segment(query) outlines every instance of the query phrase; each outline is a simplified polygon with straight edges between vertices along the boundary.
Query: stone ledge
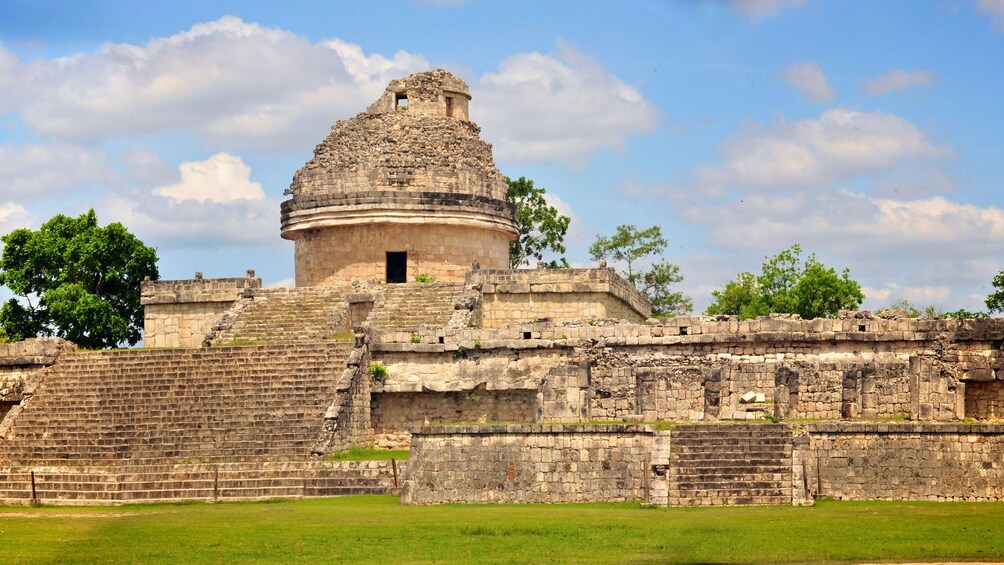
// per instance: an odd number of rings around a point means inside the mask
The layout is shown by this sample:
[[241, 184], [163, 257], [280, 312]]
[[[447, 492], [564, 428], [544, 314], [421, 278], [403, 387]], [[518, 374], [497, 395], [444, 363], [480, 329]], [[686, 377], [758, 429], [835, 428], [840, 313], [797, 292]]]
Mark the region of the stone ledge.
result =
[[868, 433], [901, 434], [989, 434], [995, 435], [1004, 433], [1004, 424], [936, 423], [921, 423], [915, 422], [893, 423], [842, 422], [825, 422], [827, 423], [808, 424], [804, 427], [809, 434], [842, 433], [848, 433], [863, 434]]
[[411, 430], [411, 434], [430, 435], [484, 435], [507, 434], [569, 434], [600, 433], [604, 434], [615, 433], [652, 434], [656, 432], [653, 426], [640, 424], [509, 424], [505, 425], [471, 425], [449, 426], [428, 426], [418, 427]]
[[75, 351], [77, 347], [72, 342], [58, 338], [33, 338], [18, 342], [0, 344], [0, 366], [16, 366], [53, 365], [61, 354]]

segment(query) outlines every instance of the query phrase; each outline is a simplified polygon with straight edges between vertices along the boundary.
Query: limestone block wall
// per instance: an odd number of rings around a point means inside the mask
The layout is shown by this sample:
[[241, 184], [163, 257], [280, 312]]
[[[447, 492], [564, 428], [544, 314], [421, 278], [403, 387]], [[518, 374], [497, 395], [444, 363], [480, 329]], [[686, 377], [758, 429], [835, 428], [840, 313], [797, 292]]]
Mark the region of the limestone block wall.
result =
[[[859, 318], [804, 320], [785, 318], [766, 318], [740, 322], [732, 318], [675, 318], [634, 324], [603, 320], [583, 322], [525, 323], [504, 328], [423, 330], [417, 333], [385, 331], [374, 338], [379, 357], [388, 359], [391, 377], [388, 391], [468, 390], [485, 381], [489, 390], [538, 389], [539, 421], [677, 420], [762, 419], [767, 412], [781, 419], [909, 419], [921, 421], [957, 421], [966, 417], [995, 418], [1000, 391], [999, 369], [1000, 344], [1004, 336], [1004, 319], [979, 321]], [[561, 378], [558, 373], [571, 368], [577, 379]]]
[[975, 419], [997, 421], [1004, 420], [1004, 381], [996, 380], [988, 381], [972, 381], [965, 383], [965, 413], [966, 417]]
[[629, 425], [553, 425], [539, 426], [514, 425], [510, 426], [470, 426], [422, 428], [412, 435], [411, 453], [402, 493], [402, 504], [475, 503], [529, 503], [642, 500], [646, 498], [647, 473], [652, 447], [653, 432], [650, 427]]
[[[21, 402], [33, 394], [46, 368], [56, 363], [61, 355], [77, 349], [72, 343], [58, 338], [34, 338], [18, 342], [0, 344], [0, 422], [13, 410], [17, 414]], [[0, 424], [0, 430], [6, 429], [9, 423]]]
[[438, 282], [462, 282], [467, 271], [476, 259], [485, 268], [503, 268], [508, 265], [508, 235], [504, 232], [461, 225], [412, 224], [385, 224], [358, 226], [336, 226], [302, 233], [296, 240], [295, 253], [296, 286], [325, 286], [350, 284], [354, 280], [386, 280], [386, 252], [407, 252], [407, 280], [412, 282], [417, 274], [433, 275]]
[[[430, 330], [414, 332], [374, 331], [370, 348], [372, 359], [385, 365], [388, 373], [383, 381], [373, 383], [373, 409], [374, 442], [385, 447], [402, 447], [408, 444], [411, 428], [430, 423], [487, 422], [491, 423], [583, 421], [588, 419], [588, 371], [569, 348], [535, 348], [519, 340], [519, 348], [501, 347], [499, 343], [480, 346], [481, 330]], [[450, 332], [451, 340], [447, 342], [445, 332]]]
[[510, 324], [531, 322], [544, 319], [555, 321], [616, 318], [638, 323], [643, 322], [651, 313], [651, 308], [646, 298], [611, 269], [547, 269], [493, 270], [489, 269], [470, 271], [467, 276], [468, 284], [481, 284], [483, 296], [482, 325], [487, 328], [503, 328]]
[[200, 347], [205, 336], [212, 328], [214, 321], [229, 309], [242, 293], [261, 288], [261, 279], [256, 277], [250, 269], [244, 278], [223, 278], [203, 279], [199, 272], [195, 278], [187, 280], [172, 280], [142, 281], [141, 286], [141, 303], [144, 308], [144, 347]]
[[378, 447], [388, 449], [408, 449], [410, 441], [409, 430], [425, 425], [447, 423], [515, 423], [535, 421], [537, 409], [537, 390], [531, 389], [488, 390], [483, 384], [471, 390], [439, 392], [412, 392], [378, 393], [372, 395], [372, 413], [373, 443]]
[[811, 455], [803, 458], [811, 463], [807, 482], [813, 494], [843, 499], [934, 500], [997, 501], [1004, 499], [1004, 426], [997, 424], [873, 424], [842, 422], [806, 425]]

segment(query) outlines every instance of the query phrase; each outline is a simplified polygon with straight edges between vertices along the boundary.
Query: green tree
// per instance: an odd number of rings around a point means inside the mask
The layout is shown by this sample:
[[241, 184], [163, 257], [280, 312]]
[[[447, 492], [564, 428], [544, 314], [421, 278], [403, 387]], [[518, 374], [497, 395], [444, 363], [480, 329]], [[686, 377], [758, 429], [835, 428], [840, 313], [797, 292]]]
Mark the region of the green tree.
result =
[[564, 241], [571, 218], [562, 214], [546, 201], [544, 188], [534, 186], [533, 181], [522, 176], [515, 180], [505, 177], [508, 184], [507, 199], [515, 205], [515, 211], [519, 234], [518, 238], [510, 243], [510, 268], [515, 269], [528, 264], [532, 257], [542, 261], [545, 253], [554, 253], [559, 255], [559, 259], [548, 262], [551, 268], [568, 267], [568, 261], [562, 256], [566, 251]]
[[669, 263], [664, 259], [657, 260], [648, 270], [636, 272], [636, 263], [643, 258], [662, 253], [667, 243], [658, 225], [639, 231], [634, 225], [621, 225], [616, 228], [615, 234], [610, 237], [599, 235], [588, 250], [593, 260], [603, 260], [610, 259], [626, 264], [625, 278], [650, 300], [654, 317], [685, 314], [692, 310], [691, 298], [681, 292], [672, 290], [671, 285], [681, 282], [684, 278], [677, 265]]
[[849, 270], [845, 268], [839, 276], [833, 267], [826, 267], [811, 254], [803, 260], [801, 247], [796, 244], [774, 256], [765, 258], [760, 275], [756, 276], [747, 272], [741, 273], [722, 290], [711, 292], [715, 300], [706, 310], [706, 314], [722, 314], [737, 315], [744, 319], [772, 313], [795, 313], [806, 319], [836, 316], [840, 310], [857, 308], [864, 298], [860, 285], [849, 277]]
[[996, 290], [987, 297], [985, 303], [990, 312], [1004, 312], [1004, 271], [1000, 271], [994, 278], [992, 282], [993, 285]]
[[95, 211], [91, 211], [76, 218], [60, 215], [54, 216], [37, 230], [18, 229], [0, 238], [5, 243], [0, 259], [0, 283], [10, 289], [15, 296], [0, 308], [0, 326], [13, 341], [39, 336], [58, 336], [72, 341], [85, 348], [110, 348], [125, 342], [132, 345], [140, 341], [143, 318], [140, 297], [140, 282], [146, 277], [158, 279], [156, 250], [146, 246], [117, 222], [99, 228]]
[[738, 274], [735, 280], [729, 281], [722, 290], [711, 291], [715, 300], [707, 309], [705, 313], [709, 315], [737, 315], [742, 319], [748, 319], [767, 314], [767, 306], [758, 293], [757, 278], [753, 273], [743, 272]]

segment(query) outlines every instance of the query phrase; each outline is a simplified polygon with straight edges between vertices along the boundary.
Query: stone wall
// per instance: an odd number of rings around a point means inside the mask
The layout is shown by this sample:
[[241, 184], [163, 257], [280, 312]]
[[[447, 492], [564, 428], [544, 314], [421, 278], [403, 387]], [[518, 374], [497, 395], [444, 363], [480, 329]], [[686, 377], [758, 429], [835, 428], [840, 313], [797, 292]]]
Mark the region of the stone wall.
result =
[[[21, 409], [15, 409], [26, 398], [31, 396], [39, 383], [39, 379], [44, 369], [56, 363], [61, 355], [76, 350], [75, 345], [70, 342], [56, 338], [47, 338], [37, 339], [33, 338], [19, 342], [0, 344], [0, 422], [14, 409], [15, 414]], [[8, 427], [6, 423], [0, 426], [1, 431]]]
[[808, 462], [807, 485], [812, 494], [843, 499], [1004, 501], [1004, 426], [987, 424], [875, 424], [842, 422], [807, 425], [809, 455], [802, 458]]
[[254, 271], [250, 270], [244, 278], [225, 278], [203, 279], [199, 272], [194, 279], [146, 281], [141, 282], [141, 303], [144, 307], [144, 346], [149, 347], [198, 347], [202, 345], [203, 339], [212, 328], [214, 321], [230, 308], [243, 292], [261, 288], [261, 279], [254, 276]]
[[525, 389], [489, 390], [482, 384], [471, 390], [451, 392], [378, 393], [372, 396], [372, 414], [373, 442], [378, 448], [393, 449], [408, 449], [410, 437], [408, 430], [425, 425], [448, 423], [509, 423], [534, 422], [537, 411], [537, 389]]
[[531, 322], [544, 319], [555, 321], [613, 318], [642, 323], [651, 313], [651, 308], [644, 296], [611, 269], [570, 269], [492, 270], [486, 269], [467, 272], [467, 283], [481, 284], [483, 295], [482, 325], [487, 328], [502, 328], [510, 324]]
[[499, 231], [462, 226], [426, 224], [378, 224], [374, 225], [332, 227], [322, 230], [305, 232], [296, 240], [295, 263], [297, 287], [347, 284], [354, 280], [386, 280], [386, 252], [407, 252], [407, 280], [412, 282], [417, 274], [433, 275], [439, 282], [463, 282], [465, 273], [475, 260], [487, 268], [503, 268], [508, 265], [508, 235]]
[[[634, 324], [607, 321], [520, 324], [498, 329], [426, 329], [415, 332], [378, 332], [373, 339], [376, 356], [387, 361], [393, 390], [468, 390], [485, 381], [489, 390], [538, 389], [541, 421], [674, 420], [762, 419], [767, 412], [781, 419], [904, 418], [925, 421], [955, 421], [968, 417], [996, 419], [1001, 380], [1000, 340], [1004, 334], [1004, 320], [967, 321], [860, 318], [803, 321], [789, 318], [767, 318], [740, 322], [734, 319], [684, 317]], [[565, 380], [560, 386], [556, 371], [569, 368], [585, 382], [578, 387]], [[563, 405], [547, 401], [564, 397]], [[578, 406], [577, 398], [583, 398], [587, 406]]]
[[402, 504], [471, 503], [528, 503], [645, 500], [646, 496], [647, 470], [652, 449], [652, 429], [647, 426], [619, 425], [598, 425], [576, 426], [558, 425], [538, 426], [513, 425], [509, 426], [424, 427], [413, 434], [410, 456], [402, 494]]

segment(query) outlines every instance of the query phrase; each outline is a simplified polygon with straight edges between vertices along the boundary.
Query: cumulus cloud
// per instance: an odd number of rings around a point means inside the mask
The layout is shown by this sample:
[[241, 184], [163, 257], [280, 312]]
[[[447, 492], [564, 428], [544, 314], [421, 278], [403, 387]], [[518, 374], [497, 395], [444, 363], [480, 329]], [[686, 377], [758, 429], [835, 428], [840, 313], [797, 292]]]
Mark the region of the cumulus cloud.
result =
[[24, 199], [34, 199], [51, 198], [59, 193], [68, 191], [89, 183], [106, 182], [114, 181], [118, 176], [109, 163], [105, 154], [91, 151], [76, 146], [59, 143], [46, 145], [0, 145], [0, 179], [3, 179], [3, 189], [5, 196], [13, 196]]
[[184, 162], [179, 166], [181, 179], [179, 183], [155, 189], [154, 193], [160, 196], [168, 197], [177, 202], [188, 201], [220, 203], [228, 203], [240, 200], [260, 200], [266, 198], [260, 183], [250, 180], [251, 169], [241, 158], [222, 151], [202, 161]]
[[0, 234], [5, 234], [15, 229], [28, 226], [31, 219], [29, 214], [25, 208], [19, 204], [12, 202], [6, 202], [0, 206]]
[[71, 140], [92, 140], [113, 135], [192, 130], [211, 143], [242, 147], [301, 148], [321, 138], [335, 118], [350, 115], [376, 98], [391, 78], [428, 68], [425, 59], [402, 51], [391, 57], [364, 54], [360, 47], [335, 39], [312, 43], [304, 37], [226, 16], [168, 37], [155, 38], [144, 44], [105, 44], [95, 53], [81, 53], [58, 59], [18, 63], [0, 49], [0, 68], [8, 67], [10, 84], [17, 85], [17, 94], [9, 95], [27, 128], [44, 135]]
[[227, 203], [201, 202], [190, 200], [179, 201], [151, 193], [137, 192], [132, 194], [114, 194], [108, 196], [97, 205], [110, 220], [121, 222], [148, 244], [158, 247], [193, 247], [200, 248], [250, 245], [255, 246], [279, 246], [282, 241], [279, 237], [279, 201], [271, 199], [251, 200], [240, 200]]
[[792, 64], [785, 70], [784, 80], [799, 91], [803, 97], [812, 102], [829, 102], [833, 99], [834, 91], [817, 63], [811, 62]]
[[735, 12], [750, 20], [755, 21], [765, 18], [773, 17], [779, 14], [782, 10], [804, 4], [804, 0], [726, 0], [731, 9]]
[[727, 142], [724, 147], [725, 159], [721, 164], [701, 167], [697, 172], [698, 181], [707, 190], [714, 192], [724, 186], [741, 186], [749, 188], [778, 189], [817, 187], [891, 169], [908, 162], [946, 157], [952, 153], [951, 147], [935, 145], [912, 123], [892, 114], [841, 109], [823, 112], [818, 119], [808, 119], [796, 122], [781, 121], [768, 128], [751, 128], [744, 134]]
[[473, 88], [472, 118], [483, 126], [486, 138], [493, 140], [498, 160], [525, 162], [549, 160], [581, 164], [597, 151], [623, 148], [629, 135], [654, 131], [658, 124], [659, 112], [638, 90], [626, 84], [594, 61], [574, 49], [563, 47], [555, 57], [534, 52], [516, 55], [503, 61], [498, 72], [484, 74]]
[[995, 27], [999, 30], [1004, 31], [1004, 0], [979, 0], [977, 4], [979, 11], [990, 16]]
[[897, 69], [867, 80], [862, 83], [865, 92], [870, 95], [875, 96], [885, 95], [893, 92], [910, 88], [916, 86], [928, 85], [932, 80], [932, 72], [925, 70], [920, 70], [906, 71]]

